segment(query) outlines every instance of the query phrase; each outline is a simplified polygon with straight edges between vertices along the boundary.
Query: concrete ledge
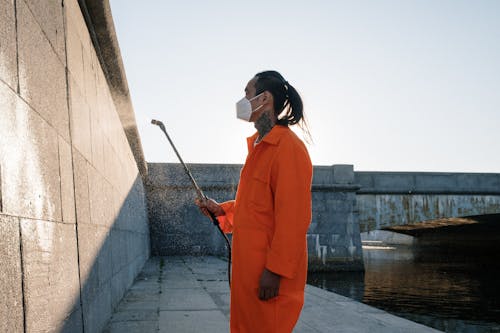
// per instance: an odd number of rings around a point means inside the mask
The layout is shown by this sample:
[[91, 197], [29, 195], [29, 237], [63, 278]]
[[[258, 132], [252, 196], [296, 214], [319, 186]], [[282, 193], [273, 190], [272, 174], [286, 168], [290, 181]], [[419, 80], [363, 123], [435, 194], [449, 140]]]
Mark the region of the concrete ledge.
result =
[[429, 172], [355, 172], [355, 182], [360, 184], [361, 188], [357, 194], [480, 194], [484, 195], [491, 194], [500, 194], [500, 174], [488, 173], [451, 173]]

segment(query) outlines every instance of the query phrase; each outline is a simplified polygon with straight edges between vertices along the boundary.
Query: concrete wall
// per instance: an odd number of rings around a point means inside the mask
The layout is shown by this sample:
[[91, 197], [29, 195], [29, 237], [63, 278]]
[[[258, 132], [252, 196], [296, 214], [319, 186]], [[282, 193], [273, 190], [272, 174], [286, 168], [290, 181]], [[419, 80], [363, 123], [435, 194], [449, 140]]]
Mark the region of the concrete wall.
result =
[[500, 213], [500, 174], [448, 173], [416, 172], [355, 172], [355, 180], [361, 187], [357, 194], [357, 203], [361, 232], [370, 231], [390, 226], [417, 223], [422, 221], [447, 217], [460, 217]]
[[0, 259], [3, 267], [0, 273], [0, 332], [36, 331], [99, 332], [149, 256], [149, 236], [144, 187], [107, 83], [77, 1], [0, 0]]
[[[147, 190], [151, 228], [152, 254], [157, 255], [195, 255], [208, 254], [226, 256], [225, 243], [208, 218], [204, 217], [193, 203], [196, 194], [192, 188], [188, 178], [180, 164], [166, 164], [148, 163], [149, 176]], [[355, 209], [357, 185], [353, 184], [354, 178], [352, 166], [339, 165], [331, 167], [315, 167], [314, 172], [312, 192], [313, 196], [313, 217], [308, 234], [309, 266], [310, 270], [358, 270], [363, 269], [361, 244]], [[191, 164], [189, 166], [193, 175], [204, 191], [206, 195], [220, 202], [234, 199], [237, 187], [241, 165], [221, 165]]]

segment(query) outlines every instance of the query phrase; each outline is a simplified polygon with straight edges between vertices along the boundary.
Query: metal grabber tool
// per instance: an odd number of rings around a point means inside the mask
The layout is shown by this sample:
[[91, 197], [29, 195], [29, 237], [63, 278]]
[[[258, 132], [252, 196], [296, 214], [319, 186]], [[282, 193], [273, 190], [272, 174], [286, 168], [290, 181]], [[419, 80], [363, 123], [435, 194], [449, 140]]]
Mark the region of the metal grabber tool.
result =
[[[203, 192], [196, 182], [189, 169], [182, 159], [173, 142], [167, 132], [164, 125], [161, 121], [152, 119], [151, 123], [158, 126], [163, 132], [166, 136], [169, 142], [182, 165], [194, 188], [196, 192], [199, 199], [207, 199], [206, 195]], [[207, 210], [210, 216], [211, 221], [217, 228], [226, 241], [228, 252], [228, 266], [227, 270], [229, 286], [231, 282], [231, 247], [230, 242], [228, 238], [222, 230], [216, 217], [213, 213]]]

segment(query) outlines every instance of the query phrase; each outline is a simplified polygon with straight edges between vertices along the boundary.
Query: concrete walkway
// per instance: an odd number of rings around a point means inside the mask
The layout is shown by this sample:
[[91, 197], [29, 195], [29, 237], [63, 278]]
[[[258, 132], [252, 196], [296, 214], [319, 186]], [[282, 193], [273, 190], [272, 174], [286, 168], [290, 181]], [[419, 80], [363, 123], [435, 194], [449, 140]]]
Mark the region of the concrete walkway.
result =
[[[111, 318], [105, 333], [160, 332], [179, 333], [196, 332], [229, 332], [229, 291], [226, 274], [227, 263], [215, 257], [153, 257], [146, 263], [145, 267], [119, 305]], [[440, 332], [433, 329], [393, 315], [342, 296], [308, 285], [306, 289], [305, 304], [294, 333], [333, 332], [373, 333], [407, 332]]]

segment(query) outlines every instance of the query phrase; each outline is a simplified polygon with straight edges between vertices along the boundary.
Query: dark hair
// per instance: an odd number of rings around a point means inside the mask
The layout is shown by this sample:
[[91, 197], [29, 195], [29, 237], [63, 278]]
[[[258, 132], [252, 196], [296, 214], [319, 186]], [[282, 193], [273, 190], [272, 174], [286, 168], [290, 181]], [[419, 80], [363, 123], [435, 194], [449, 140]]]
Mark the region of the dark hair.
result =
[[288, 126], [298, 124], [306, 136], [308, 142], [311, 138], [303, 110], [303, 103], [299, 94], [295, 88], [286, 81], [280, 73], [276, 71], [264, 71], [254, 75], [257, 79], [255, 83], [256, 95], [261, 93], [267, 91], [273, 95], [275, 116], [278, 118], [277, 123], [279, 125]]

